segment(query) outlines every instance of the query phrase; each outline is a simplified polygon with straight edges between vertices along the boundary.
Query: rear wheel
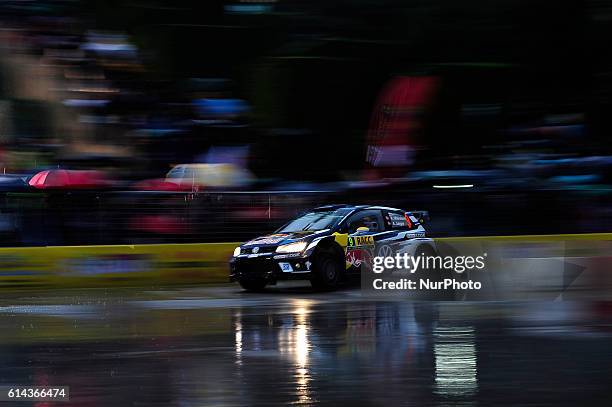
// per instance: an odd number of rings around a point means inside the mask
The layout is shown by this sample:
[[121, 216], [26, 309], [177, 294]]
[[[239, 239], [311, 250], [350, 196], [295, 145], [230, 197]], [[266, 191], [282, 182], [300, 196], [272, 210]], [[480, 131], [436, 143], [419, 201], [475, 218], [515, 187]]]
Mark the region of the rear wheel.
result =
[[[418, 247], [414, 254], [415, 256], [432, 257], [437, 255], [436, 251], [429, 245], [423, 244]], [[417, 268], [416, 272], [425, 272], [430, 271], [430, 275], [426, 276], [428, 277], [436, 279], [440, 278], [441, 276], [440, 270], [433, 269], [433, 270], [426, 268], [422, 265]]]
[[248, 291], [262, 291], [265, 287], [267, 283], [268, 282], [264, 279], [242, 279], [238, 281], [242, 288]]
[[[453, 272], [445, 270], [439, 267], [430, 268], [424, 267], [419, 267], [416, 272], [418, 274], [422, 277], [434, 282], [441, 283], [448, 278], [453, 278]], [[450, 287], [449, 289], [445, 289], [429, 291], [425, 291], [424, 293], [428, 299], [442, 301], [455, 299], [455, 291]], [[425, 244], [418, 247], [415, 253], [416, 256], [431, 257], [438, 256], [438, 253], [429, 245]]]
[[337, 288], [340, 280], [342, 271], [340, 262], [337, 257], [330, 253], [320, 253], [314, 260], [314, 267], [313, 276], [311, 280], [311, 283], [314, 288], [320, 290], [333, 290]]

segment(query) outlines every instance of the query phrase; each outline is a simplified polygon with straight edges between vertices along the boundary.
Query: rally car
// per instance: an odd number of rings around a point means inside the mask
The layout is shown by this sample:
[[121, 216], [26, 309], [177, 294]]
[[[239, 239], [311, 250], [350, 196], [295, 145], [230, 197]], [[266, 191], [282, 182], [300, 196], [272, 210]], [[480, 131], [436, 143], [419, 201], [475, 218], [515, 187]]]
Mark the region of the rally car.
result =
[[230, 281], [238, 281], [244, 289], [256, 291], [261, 290], [268, 284], [274, 284], [279, 280], [309, 280], [314, 288], [326, 290], [334, 289], [346, 278], [352, 274], [359, 275], [363, 267], [368, 267], [373, 256], [392, 256], [396, 253], [421, 254], [435, 254], [435, 242], [427, 236], [422, 223], [429, 217], [426, 211], [405, 211], [398, 209], [378, 206], [356, 205], [329, 205], [314, 209], [292, 220], [273, 233], [249, 241], [235, 248], [230, 264]]

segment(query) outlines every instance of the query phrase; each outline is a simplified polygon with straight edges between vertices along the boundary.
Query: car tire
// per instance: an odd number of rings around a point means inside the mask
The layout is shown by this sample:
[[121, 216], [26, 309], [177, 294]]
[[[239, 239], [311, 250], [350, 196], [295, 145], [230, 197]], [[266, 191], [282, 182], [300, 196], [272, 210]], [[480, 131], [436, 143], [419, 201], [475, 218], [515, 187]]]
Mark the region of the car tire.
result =
[[[414, 255], [417, 256], [422, 256], [420, 255], [427, 257], [432, 256], [436, 256], [437, 254], [436, 252], [430, 245], [426, 244], [422, 244], [416, 249]], [[420, 271], [424, 271], [425, 270], [421, 267], [420, 267], [415, 271], [419, 272]], [[435, 271], [439, 273], [439, 270], [433, 270]]]
[[341, 279], [342, 270], [341, 263], [336, 256], [331, 253], [321, 253], [315, 257], [313, 266], [313, 275], [311, 282], [312, 287], [318, 290], [329, 291], [336, 289]]
[[264, 290], [265, 287], [267, 283], [267, 281], [263, 279], [241, 279], [243, 280], [239, 280], [239, 285], [240, 284], [242, 288], [248, 291], [256, 292]]
[[[435, 269], [418, 269], [416, 274], [422, 277], [424, 272], [428, 273], [424, 278], [438, 282], [442, 282], [444, 279], [453, 277], [452, 273], [443, 269], [433, 268]], [[447, 289], [445, 290], [437, 290], [430, 292], [425, 292], [427, 298], [425, 299], [441, 301], [453, 300], [455, 296], [455, 291], [452, 289]], [[437, 256], [438, 254], [436, 250], [429, 245], [425, 244], [417, 247], [416, 255], [431, 256]]]

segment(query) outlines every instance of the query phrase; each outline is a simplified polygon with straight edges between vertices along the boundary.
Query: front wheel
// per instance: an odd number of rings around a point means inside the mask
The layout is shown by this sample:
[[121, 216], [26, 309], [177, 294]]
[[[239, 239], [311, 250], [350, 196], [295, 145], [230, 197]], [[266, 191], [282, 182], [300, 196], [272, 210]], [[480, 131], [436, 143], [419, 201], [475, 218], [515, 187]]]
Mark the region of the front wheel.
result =
[[265, 287], [267, 283], [268, 282], [264, 279], [242, 279], [238, 281], [242, 288], [248, 291], [262, 291]]
[[311, 284], [315, 289], [328, 291], [336, 289], [339, 283], [342, 271], [340, 266], [341, 264], [336, 257], [331, 254], [326, 253], [322, 253], [315, 257], [313, 276], [311, 280]]

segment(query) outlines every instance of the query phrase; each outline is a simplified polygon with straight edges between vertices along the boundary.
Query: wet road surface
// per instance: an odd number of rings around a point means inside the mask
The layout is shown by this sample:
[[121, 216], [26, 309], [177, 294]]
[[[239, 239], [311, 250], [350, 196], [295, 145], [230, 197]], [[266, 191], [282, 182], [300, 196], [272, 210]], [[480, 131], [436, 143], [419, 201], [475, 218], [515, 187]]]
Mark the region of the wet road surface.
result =
[[[496, 303], [492, 302], [450, 303], [387, 301], [362, 298], [360, 289], [345, 289], [335, 293], [313, 293], [308, 288], [289, 283], [259, 294], [243, 293], [237, 286], [195, 287], [176, 289], [68, 290], [8, 293], [0, 301], [0, 385], [70, 385], [71, 401], [57, 404], [64, 406], [204, 406], [280, 405], [449, 406], [507, 406], [612, 405], [612, 333], [607, 304], [557, 302]], [[14, 402], [0, 404], [51, 406], [47, 403]]]

